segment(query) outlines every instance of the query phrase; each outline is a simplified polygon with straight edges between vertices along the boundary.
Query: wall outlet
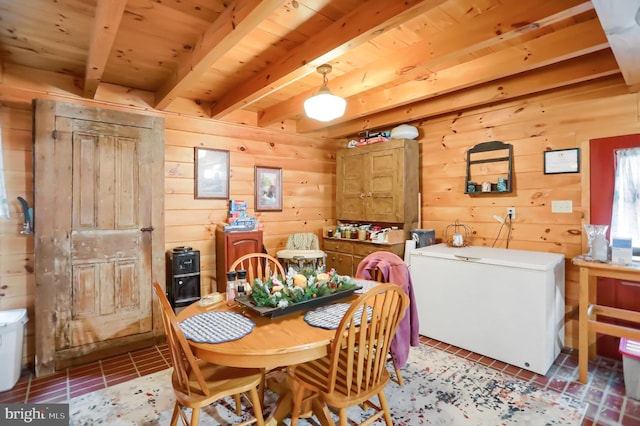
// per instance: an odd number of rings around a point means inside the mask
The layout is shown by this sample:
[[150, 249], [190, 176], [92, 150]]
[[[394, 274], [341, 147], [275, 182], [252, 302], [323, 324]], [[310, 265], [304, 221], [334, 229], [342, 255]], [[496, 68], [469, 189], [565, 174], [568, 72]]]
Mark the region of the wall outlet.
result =
[[511, 220], [515, 220], [516, 216], [516, 211], [515, 207], [509, 207], [506, 209], [507, 217], [511, 217]]

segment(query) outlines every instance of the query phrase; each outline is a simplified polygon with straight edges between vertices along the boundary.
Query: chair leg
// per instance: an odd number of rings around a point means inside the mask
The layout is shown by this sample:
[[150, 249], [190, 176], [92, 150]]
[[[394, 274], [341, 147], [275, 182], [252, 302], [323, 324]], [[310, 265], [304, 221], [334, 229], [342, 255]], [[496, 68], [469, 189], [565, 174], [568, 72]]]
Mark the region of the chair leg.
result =
[[260, 399], [258, 391], [254, 388], [251, 388], [249, 392], [249, 398], [252, 404], [253, 404], [254, 416], [256, 419], [257, 426], [264, 426], [264, 419], [262, 411], [262, 400]]
[[176, 401], [171, 419], [170, 426], [175, 426], [177, 425], [177, 421], [179, 416], [179, 412], [180, 408], [178, 402]]
[[387, 426], [393, 426], [393, 423], [390, 414], [389, 408], [384, 391], [383, 390], [378, 393], [378, 397], [380, 404], [381, 409], [383, 410], [385, 422]]
[[241, 416], [242, 412], [241, 401], [241, 396], [240, 394], [236, 394], [234, 395], [235, 409], [236, 415]]
[[347, 409], [343, 407], [339, 409], [339, 422], [340, 426], [348, 426], [348, 420], [347, 413]]
[[198, 426], [199, 424], [199, 420], [200, 408], [198, 407], [192, 409], [192, 413], [191, 417], [190, 426]]
[[396, 366], [395, 360], [394, 359], [393, 363], [395, 371], [397, 384], [398, 383], [402, 387], [404, 383], [402, 378], [400, 369]]
[[293, 405], [291, 413], [291, 419], [290, 426], [296, 426], [300, 415], [305, 389], [303, 385], [297, 384], [292, 391], [293, 393]]

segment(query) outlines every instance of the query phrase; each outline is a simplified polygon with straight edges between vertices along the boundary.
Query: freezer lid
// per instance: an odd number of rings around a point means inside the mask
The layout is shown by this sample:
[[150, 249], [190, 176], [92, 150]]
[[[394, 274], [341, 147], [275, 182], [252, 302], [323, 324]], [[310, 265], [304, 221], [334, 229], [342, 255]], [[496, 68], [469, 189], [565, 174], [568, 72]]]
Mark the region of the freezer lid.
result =
[[477, 246], [470, 246], [457, 248], [449, 247], [445, 244], [438, 244], [415, 249], [411, 251], [411, 256], [423, 256], [473, 262], [493, 265], [497, 265], [538, 270], [545, 270], [552, 269], [559, 263], [564, 261], [564, 257], [562, 254], [512, 249], [496, 248]]

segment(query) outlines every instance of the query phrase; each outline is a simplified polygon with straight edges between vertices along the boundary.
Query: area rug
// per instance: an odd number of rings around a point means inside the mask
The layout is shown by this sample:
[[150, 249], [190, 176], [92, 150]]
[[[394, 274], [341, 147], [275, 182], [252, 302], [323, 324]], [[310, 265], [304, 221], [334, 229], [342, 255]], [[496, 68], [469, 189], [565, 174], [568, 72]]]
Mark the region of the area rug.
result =
[[[587, 409], [586, 404], [552, 392], [542, 390], [528, 383], [431, 347], [422, 345], [411, 349], [408, 363], [402, 370], [404, 385], [400, 386], [392, 380], [385, 390], [395, 425], [559, 425], [580, 425]], [[70, 425], [169, 425], [174, 401], [171, 387], [169, 369], [72, 399], [70, 403]], [[201, 414], [200, 425], [227, 425], [247, 420], [234, 415], [233, 402], [230, 398], [206, 407]], [[355, 407], [348, 410], [351, 423], [359, 423], [372, 412]], [[276, 401], [277, 395], [267, 391], [265, 398], [267, 408]], [[316, 424], [311, 420], [301, 420], [300, 424]]]

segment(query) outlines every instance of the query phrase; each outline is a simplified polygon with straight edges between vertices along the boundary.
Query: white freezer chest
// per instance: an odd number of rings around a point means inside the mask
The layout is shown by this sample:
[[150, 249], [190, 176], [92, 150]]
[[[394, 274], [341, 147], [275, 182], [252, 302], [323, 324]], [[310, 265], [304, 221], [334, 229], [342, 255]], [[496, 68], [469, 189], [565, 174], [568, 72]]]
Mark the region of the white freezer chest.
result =
[[410, 268], [415, 298], [417, 303], [420, 327], [420, 334], [526, 369], [544, 375], [557, 357], [564, 344], [564, 255], [551, 253], [473, 246], [458, 248], [451, 248], [444, 244], [439, 244], [411, 250]]

